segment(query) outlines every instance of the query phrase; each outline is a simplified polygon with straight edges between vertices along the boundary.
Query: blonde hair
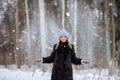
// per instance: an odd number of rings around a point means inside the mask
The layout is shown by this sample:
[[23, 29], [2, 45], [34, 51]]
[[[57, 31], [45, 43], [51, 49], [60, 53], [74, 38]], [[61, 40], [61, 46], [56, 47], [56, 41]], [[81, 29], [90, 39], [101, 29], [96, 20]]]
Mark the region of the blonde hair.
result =
[[[69, 48], [72, 49], [72, 45], [69, 40], [67, 40], [68, 44], [67, 42]], [[60, 44], [60, 40], [59, 40], [56, 45], [55, 49], [59, 49], [58, 48]]]

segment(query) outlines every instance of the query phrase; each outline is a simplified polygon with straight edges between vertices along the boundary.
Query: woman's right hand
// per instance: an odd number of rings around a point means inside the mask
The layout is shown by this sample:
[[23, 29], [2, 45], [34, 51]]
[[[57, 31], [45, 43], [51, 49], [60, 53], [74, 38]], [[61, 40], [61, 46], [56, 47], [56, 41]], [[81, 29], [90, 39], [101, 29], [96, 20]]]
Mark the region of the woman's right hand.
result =
[[37, 60], [34, 62], [41, 62], [42, 64], [43, 60], [44, 59], [39, 59], [41, 60]]
[[90, 64], [90, 62], [85, 60], [84, 61], [83, 59], [81, 63], [88, 64]]

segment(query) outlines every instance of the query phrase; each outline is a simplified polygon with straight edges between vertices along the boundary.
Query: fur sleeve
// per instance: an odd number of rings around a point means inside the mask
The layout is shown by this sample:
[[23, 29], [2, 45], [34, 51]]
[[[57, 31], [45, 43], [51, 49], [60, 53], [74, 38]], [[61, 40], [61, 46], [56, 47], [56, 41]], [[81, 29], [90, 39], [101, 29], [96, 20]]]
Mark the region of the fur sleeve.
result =
[[74, 46], [72, 44], [72, 49], [71, 58], [71, 62], [76, 65], [81, 64], [81, 60], [83, 60], [81, 58], [77, 58], [75, 53]]
[[54, 62], [55, 56], [55, 50], [56, 44], [55, 44], [52, 51], [51, 55], [47, 57], [43, 57], [43, 63], [50, 63]]

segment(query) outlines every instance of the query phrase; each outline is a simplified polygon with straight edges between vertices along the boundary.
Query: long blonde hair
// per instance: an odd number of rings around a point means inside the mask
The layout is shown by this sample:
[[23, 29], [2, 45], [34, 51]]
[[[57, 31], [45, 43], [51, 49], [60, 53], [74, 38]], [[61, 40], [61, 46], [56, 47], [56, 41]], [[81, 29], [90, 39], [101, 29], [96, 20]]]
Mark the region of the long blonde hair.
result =
[[[72, 49], [72, 46], [69, 40], [67, 40], [68, 44], [67, 42], [69, 48]], [[56, 45], [55, 49], [59, 49], [58, 48], [60, 44], [60, 40], [59, 40]]]

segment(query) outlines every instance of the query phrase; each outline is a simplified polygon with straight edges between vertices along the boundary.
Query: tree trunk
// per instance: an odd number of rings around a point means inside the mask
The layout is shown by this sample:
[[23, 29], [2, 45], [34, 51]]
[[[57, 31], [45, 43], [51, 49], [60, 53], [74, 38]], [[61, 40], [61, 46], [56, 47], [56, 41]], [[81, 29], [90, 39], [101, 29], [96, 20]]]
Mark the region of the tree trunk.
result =
[[109, 68], [110, 58], [110, 29], [109, 24], [108, 11], [108, 0], [105, 0], [105, 21], [106, 33], [105, 32], [106, 36], [106, 52], [107, 62], [108, 64], [107, 65]]
[[65, 28], [65, 0], [62, 0], [62, 27]]
[[20, 36], [20, 32], [23, 28], [24, 24], [25, 13], [24, 9], [25, 11], [25, 5], [24, 4], [25, 0], [19, 1], [21, 0], [16, 0], [16, 6], [15, 19], [15, 45], [14, 49], [15, 57], [15, 62], [18, 68], [20, 68], [22, 64], [23, 59], [24, 60], [21, 56], [24, 54], [20, 53], [20, 46], [19, 48], [20, 40], [19, 42]]
[[[115, 42], [116, 44], [115, 39], [115, 34], [116, 36], [115, 31], [116, 27], [115, 24], [114, 13], [114, 9], [113, 11], [114, 7], [112, 7], [112, 12], [111, 10], [112, 15], [111, 13], [112, 17], [112, 50], [113, 48], [112, 53], [113, 57], [115, 60], [116, 49], [115, 46], [116, 46]], [[113, 3], [115, 3], [114, 0]]]
[[26, 21], [27, 31], [27, 35], [28, 43], [27, 41], [28, 51], [28, 66], [31, 67], [31, 49], [30, 36], [30, 23], [29, 19], [30, 21], [29, 14], [28, 1], [29, 0], [25, 0], [25, 5], [26, 17]]
[[19, 64], [18, 60], [19, 62], [18, 57], [19, 52], [18, 49], [18, 44], [19, 36], [18, 38], [19, 34], [19, 28], [18, 23], [19, 25], [18, 20], [18, 0], [16, 0], [16, 9], [15, 18], [16, 30], [15, 38], [16, 40], [14, 51], [15, 51], [15, 61], [18, 68], [20, 68], [20, 64], [19, 66], [18, 62]]
[[[45, 22], [45, 9], [44, 0], [39, 0], [39, 8], [40, 22], [40, 31], [41, 45], [41, 50], [42, 56], [46, 56], [46, 35]], [[44, 72], [45, 70], [46, 72], [47, 67], [44, 63], [42, 68]]]

